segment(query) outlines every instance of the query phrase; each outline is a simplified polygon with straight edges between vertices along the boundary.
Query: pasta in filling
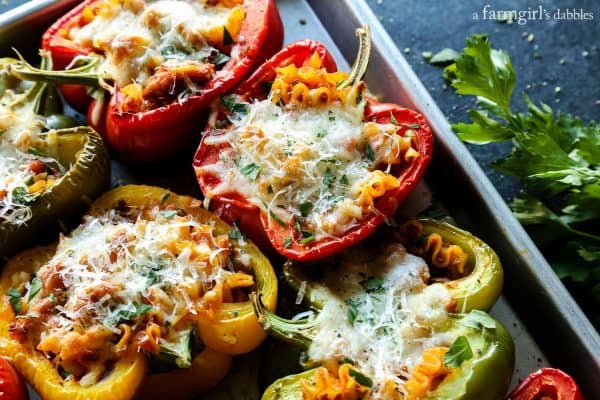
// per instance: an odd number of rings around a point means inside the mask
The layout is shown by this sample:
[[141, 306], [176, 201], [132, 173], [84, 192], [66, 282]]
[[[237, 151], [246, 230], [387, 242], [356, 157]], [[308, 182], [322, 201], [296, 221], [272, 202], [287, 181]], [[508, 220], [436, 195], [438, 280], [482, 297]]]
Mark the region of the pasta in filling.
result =
[[11, 105], [19, 96], [17, 89], [22, 90], [27, 88], [7, 89], [0, 100], [0, 224], [6, 221], [12, 224], [22, 224], [31, 219], [32, 215], [30, 206], [46, 191], [52, 187], [66, 172], [65, 168], [54, 158], [43, 155], [47, 142], [55, 138], [55, 134], [51, 132], [43, 132], [45, 122], [43, 117], [36, 115], [32, 107], [20, 107], [15, 109]]
[[127, 112], [154, 108], [198, 92], [229, 59], [230, 45], [237, 41], [245, 15], [241, 0], [125, 0], [101, 0], [84, 8], [79, 25], [62, 32], [66, 38], [83, 47], [91, 49], [105, 58], [99, 69], [100, 75], [112, 79], [126, 97], [124, 104]]
[[[322, 393], [338, 386], [349, 397], [347, 387], [355, 387], [350, 391], [361, 396], [345, 398], [384, 399], [407, 399], [417, 398], [433, 388], [435, 377], [444, 377], [447, 371], [442, 362], [444, 354], [456, 338], [447, 331], [449, 312], [454, 302], [447, 288], [439, 283], [428, 284], [430, 272], [424, 260], [408, 253], [400, 244], [386, 244], [370, 250], [356, 248], [346, 252], [336, 268], [326, 270], [322, 282], [310, 295], [316, 298], [326, 298], [323, 308], [314, 321], [317, 332], [307, 353], [309, 359], [322, 363], [327, 368], [314, 383], [304, 382], [305, 399], [328, 399], [337, 397], [322, 397]], [[338, 385], [344, 373], [338, 366], [351, 363], [353, 368], [372, 379], [373, 385], [369, 388], [353, 385]], [[428, 374], [423, 372], [433, 365], [435, 371]]]
[[337, 87], [348, 76], [342, 72], [329, 73], [321, 67], [319, 57], [315, 54], [308, 65], [298, 68], [293, 65], [279, 68], [268, 98], [250, 103], [237, 103], [234, 97], [225, 98], [226, 105], [235, 112], [231, 118], [232, 127], [220, 134], [207, 136], [204, 144], [218, 146], [220, 150], [219, 160], [215, 163], [198, 167], [197, 172], [215, 175], [219, 182], [205, 193], [207, 201], [216, 196], [236, 192], [267, 212], [282, 225], [295, 225], [302, 238], [301, 243], [306, 244], [324, 237], [337, 237], [361, 223], [367, 216], [378, 212], [375, 202], [386, 193], [401, 186], [396, 175], [420, 154], [416, 151], [415, 130], [390, 123], [385, 124], [363, 121], [366, 103], [363, 99], [363, 84], [342, 88]]
[[244, 289], [254, 285], [254, 277], [244, 271], [247, 256], [231, 246], [228, 234], [218, 234], [211, 223], [200, 222], [172, 205], [135, 208], [123, 204], [99, 217], [90, 217], [67, 237], [62, 237], [53, 257], [43, 265], [30, 281], [11, 290], [14, 296], [22, 296], [17, 317], [10, 325], [10, 335], [16, 339], [33, 343], [35, 348], [46, 356], [62, 375], [85, 386], [96, 383], [124, 353], [131, 351], [142, 351], [163, 362], [167, 361], [181, 368], [190, 367], [193, 356], [196, 323], [201, 318], [214, 318], [222, 303], [243, 299]]

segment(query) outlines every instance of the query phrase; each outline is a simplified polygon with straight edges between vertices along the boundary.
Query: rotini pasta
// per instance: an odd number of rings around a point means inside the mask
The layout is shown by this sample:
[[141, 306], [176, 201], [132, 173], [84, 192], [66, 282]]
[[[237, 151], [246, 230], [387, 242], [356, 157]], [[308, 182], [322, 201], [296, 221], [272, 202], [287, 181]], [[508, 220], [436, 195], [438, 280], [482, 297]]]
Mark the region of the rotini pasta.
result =
[[351, 364], [342, 364], [337, 371], [337, 377], [324, 367], [320, 367], [315, 371], [314, 378], [314, 383], [307, 380], [302, 381], [303, 396], [304, 400], [356, 400], [361, 399], [364, 394], [370, 389], [360, 384], [350, 375]]
[[449, 349], [445, 347], [435, 347], [427, 349], [423, 352], [421, 363], [415, 366], [411, 373], [411, 378], [404, 384], [407, 394], [406, 400], [417, 400], [434, 388], [435, 382], [448, 373], [448, 369], [444, 365], [443, 360], [444, 356]]

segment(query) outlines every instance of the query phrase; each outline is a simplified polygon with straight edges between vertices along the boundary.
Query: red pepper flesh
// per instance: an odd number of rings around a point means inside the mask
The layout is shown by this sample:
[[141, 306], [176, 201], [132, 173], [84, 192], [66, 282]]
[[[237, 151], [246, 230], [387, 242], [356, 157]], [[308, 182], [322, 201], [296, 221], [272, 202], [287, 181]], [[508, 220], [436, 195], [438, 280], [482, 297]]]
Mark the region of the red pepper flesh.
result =
[[561, 370], [552, 368], [542, 368], [537, 371], [532, 373], [524, 379], [512, 393], [507, 398], [507, 400], [582, 400], [582, 395], [580, 390], [573, 378]]
[[[223, 68], [209, 81], [204, 85], [200, 94], [191, 96], [181, 101], [175, 101], [165, 106], [141, 112], [121, 112], [122, 95], [117, 88], [115, 92], [97, 120], [88, 122], [98, 129], [110, 147], [122, 158], [137, 160], [152, 160], [164, 158], [174, 154], [184, 148], [197, 135], [204, 116], [204, 112], [211, 101], [232, 89], [251, 71], [252, 67], [261, 63], [281, 48], [283, 37], [283, 26], [274, 0], [245, 0], [243, 4], [245, 16], [237, 42], [232, 46], [231, 58]], [[78, 25], [85, 7], [102, 0], [86, 0], [54, 23], [45, 33], [42, 40], [42, 48], [51, 52], [55, 69], [64, 69], [76, 56], [89, 54], [93, 49], [84, 48], [65, 38], [63, 34]], [[63, 93], [70, 104], [81, 111], [93, 105], [83, 86], [63, 85]]]
[[[364, 116], [366, 121], [374, 121], [380, 123], [389, 123], [393, 115], [402, 132], [410, 125], [417, 135], [419, 158], [402, 171], [398, 177], [401, 185], [376, 200], [375, 205], [380, 213], [371, 213], [355, 228], [351, 229], [338, 238], [324, 238], [311, 242], [308, 246], [294, 241], [290, 243], [286, 239], [294, 236], [295, 228], [290, 224], [284, 227], [272, 221], [266, 212], [250, 202], [238, 193], [229, 193], [211, 198], [210, 205], [211, 210], [225, 220], [232, 223], [236, 220], [241, 229], [266, 253], [274, 254], [273, 250], [287, 258], [300, 261], [307, 261], [321, 259], [337, 253], [369, 236], [388, 217], [392, 215], [419, 181], [431, 159], [433, 143], [433, 135], [424, 117], [415, 111], [393, 104], [381, 103], [369, 98]], [[310, 39], [288, 45], [264, 64], [251, 76], [237, 88], [236, 94], [249, 101], [264, 96], [265, 84], [275, 78], [275, 68], [293, 64], [300, 68], [314, 53], [319, 54], [323, 66], [329, 73], [337, 70], [334, 59], [323, 45]], [[216, 163], [219, 159], [219, 154], [224, 145], [214, 146], [206, 145], [203, 139], [194, 159], [194, 165], [201, 190], [205, 193], [219, 182], [217, 177], [203, 172], [199, 167]], [[210, 128], [205, 132], [205, 136], [220, 133]], [[217, 119], [218, 110], [208, 120], [212, 121]]]

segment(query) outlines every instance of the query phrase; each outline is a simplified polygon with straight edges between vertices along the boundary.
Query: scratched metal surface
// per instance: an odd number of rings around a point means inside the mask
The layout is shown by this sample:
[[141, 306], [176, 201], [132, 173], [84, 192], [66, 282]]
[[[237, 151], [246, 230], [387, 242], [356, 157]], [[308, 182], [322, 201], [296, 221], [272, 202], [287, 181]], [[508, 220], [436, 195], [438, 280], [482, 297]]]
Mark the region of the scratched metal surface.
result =
[[[346, 68], [356, 49], [355, 28], [366, 23], [370, 25], [373, 33], [374, 50], [366, 79], [372, 91], [385, 100], [399, 103], [419, 110], [428, 118], [436, 134], [436, 152], [427, 177], [428, 185], [422, 185], [407, 206], [417, 208], [432, 191], [435, 198], [443, 202], [459, 224], [479, 235], [491, 244], [500, 255], [506, 270], [505, 292], [491, 312], [512, 333], [516, 346], [516, 370], [511, 387], [526, 374], [550, 362], [570, 372], [577, 378], [589, 398], [600, 398], [600, 340], [596, 333], [510, 212], [483, 172], [465, 148], [452, 134], [443, 115], [365, 3], [357, 0], [277, 0], [285, 27], [285, 43], [306, 38], [320, 40], [330, 48], [341, 68]], [[37, 0], [11, 10], [9, 14], [0, 15], [0, 55], [8, 55], [11, 45], [35, 54], [41, 31], [77, 0]], [[164, 186], [180, 193], [200, 196], [191, 167], [192, 149], [171, 160], [156, 163], [130, 164], [113, 161], [113, 186], [125, 183], [143, 183]], [[231, 390], [242, 382], [252, 382], [255, 378], [257, 353], [240, 359], [235, 373], [205, 398], [257, 399], [258, 387], [254, 384], [241, 384], [247, 389]]]

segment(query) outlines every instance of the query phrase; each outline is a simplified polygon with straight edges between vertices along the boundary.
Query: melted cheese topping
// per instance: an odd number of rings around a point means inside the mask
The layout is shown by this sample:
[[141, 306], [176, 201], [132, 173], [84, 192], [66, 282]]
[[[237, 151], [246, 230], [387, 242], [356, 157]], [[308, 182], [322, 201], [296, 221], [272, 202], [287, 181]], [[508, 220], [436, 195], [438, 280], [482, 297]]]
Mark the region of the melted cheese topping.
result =
[[[237, 118], [233, 120], [234, 127], [221, 135], [208, 136], [205, 140], [206, 145], [229, 144], [221, 153], [220, 160], [214, 164], [198, 167], [202, 172], [218, 176], [220, 183], [204, 194], [208, 198], [237, 191], [251, 202], [275, 215], [287, 223], [298, 221], [302, 231], [315, 235], [317, 239], [324, 236], [339, 236], [360, 223], [364, 216], [377, 211], [373, 202], [374, 198], [399, 185], [397, 178], [376, 168], [391, 168], [386, 159], [388, 152], [401, 153], [399, 141], [405, 139], [395, 133], [399, 128], [391, 124], [362, 123], [364, 104], [349, 107], [336, 103], [321, 107], [280, 107], [268, 99], [248, 105], [248, 114], [237, 114]], [[396, 138], [383, 144], [378, 135], [375, 140], [369, 133], [374, 128], [383, 136]]]
[[231, 249], [228, 234], [217, 235], [211, 223], [202, 223], [174, 208], [161, 209], [156, 206], [148, 208], [111, 211], [97, 218], [87, 217], [85, 222], [68, 236], [61, 239], [54, 256], [35, 275], [41, 280], [42, 288], [28, 306], [28, 314], [17, 319], [12, 329], [13, 334], [28, 337], [59, 369], [73, 373], [73, 378], [89, 384], [96, 382], [108, 367], [124, 351], [132, 347], [148, 353], [159, 353], [166, 347], [176, 347], [195, 325], [198, 318], [207, 318], [224, 302], [231, 291], [253, 285], [252, 276], [234, 270], [233, 266], [243, 267], [244, 258]]
[[40, 136], [45, 123], [44, 118], [35, 114], [32, 107], [25, 106], [16, 108], [11, 107], [11, 103], [16, 100], [19, 94], [12, 90], [7, 90], [0, 100], [0, 222], [6, 221], [12, 224], [22, 224], [27, 222], [32, 216], [30, 205], [40, 195], [54, 184], [66, 171], [64, 167], [60, 165], [56, 159], [41, 155], [38, 149], [44, 147], [44, 139]]
[[445, 308], [453, 302], [449, 291], [441, 284], [426, 285], [429, 276], [428, 267], [423, 259], [407, 253], [401, 245], [392, 244], [376, 252], [357, 249], [345, 253], [339, 267], [327, 270], [323, 283], [312, 295], [328, 299], [315, 321], [317, 325], [317, 333], [308, 351], [309, 358], [328, 365], [336, 365], [343, 359], [353, 360], [355, 368], [374, 380], [375, 384], [367, 399], [383, 399], [382, 390], [393, 382], [401, 392], [405, 392], [403, 385], [410, 377], [412, 369], [420, 362], [424, 350], [433, 347], [450, 345], [454, 338], [444, 331], [449, 316]]
[[[176, 1], [172, 0], [131, 0], [125, 1], [103, 0], [84, 8], [82, 26], [72, 28], [67, 36], [77, 44], [93, 49], [106, 58], [100, 69], [100, 73], [113, 79], [120, 88], [133, 83], [146, 86], [155, 73], [162, 70], [172, 71], [171, 78], [165, 77], [165, 85], [174, 86], [178, 67], [183, 67], [189, 71], [201, 68], [202, 63], [220, 64], [213, 57], [224, 56], [216, 49], [222, 49], [228, 40], [235, 40], [239, 33], [244, 15], [243, 9], [237, 5], [242, 1], [216, 2], [206, 2], [195, 0]], [[190, 81], [189, 87], [194, 88]], [[228, 34], [230, 38], [223, 38]]]

